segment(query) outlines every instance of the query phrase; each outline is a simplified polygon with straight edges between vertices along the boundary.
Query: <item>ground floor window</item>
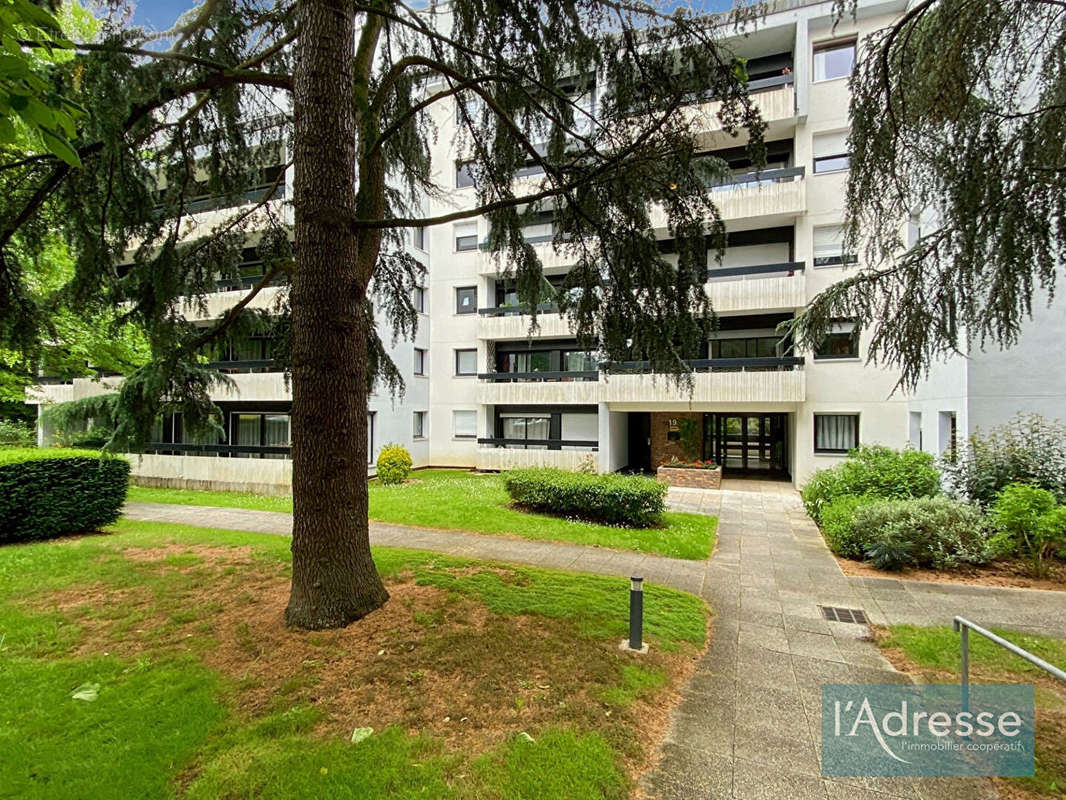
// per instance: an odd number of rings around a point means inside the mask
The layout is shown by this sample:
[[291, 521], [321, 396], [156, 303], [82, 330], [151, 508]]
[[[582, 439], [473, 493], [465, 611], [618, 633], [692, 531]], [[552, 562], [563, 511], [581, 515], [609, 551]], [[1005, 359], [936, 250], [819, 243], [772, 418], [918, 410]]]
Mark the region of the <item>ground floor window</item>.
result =
[[424, 438], [425, 436], [426, 411], [415, 411], [413, 414], [413, 437], [417, 439]]
[[859, 445], [859, 414], [814, 414], [814, 444], [816, 453], [846, 453]]
[[[503, 439], [509, 440], [508, 446], [521, 447], [528, 449], [545, 449], [546, 444], [536, 443], [536, 440], [547, 440], [551, 438], [551, 416], [528, 416], [513, 414], [500, 414], [500, 427]], [[528, 444], [529, 440], [533, 440], [534, 444]]]
[[471, 439], [476, 438], [477, 418], [477, 412], [470, 410], [457, 410], [453, 412], [453, 437], [461, 439]]

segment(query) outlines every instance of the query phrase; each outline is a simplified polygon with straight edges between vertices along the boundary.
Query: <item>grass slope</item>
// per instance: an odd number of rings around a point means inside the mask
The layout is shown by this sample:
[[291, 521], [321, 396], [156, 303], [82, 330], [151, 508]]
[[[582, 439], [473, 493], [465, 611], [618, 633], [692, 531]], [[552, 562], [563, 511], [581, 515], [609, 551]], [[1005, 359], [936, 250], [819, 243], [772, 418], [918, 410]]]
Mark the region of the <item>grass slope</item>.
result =
[[[109, 535], [0, 547], [0, 796], [57, 800], [149, 798], [445, 798], [452, 799], [625, 798], [632, 785], [628, 766], [640, 760], [649, 735], [641, 726], [659, 704], [655, 696], [671, 682], [670, 667], [691, 658], [706, 638], [706, 608], [700, 599], [665, 587], [647, 586], [646, 625], [653, 657], [637, 660], [616, 650], [626, 631], [626, 581], [451, 558], [382, 547], [373, 554], [395, 598], [385, 609], [343, 632], [289, 633], [280, 628], [280, 606], [268, 599], [284, 590], [290, 567], [288, 542], [277, 537], [156, 523], [119, 522]], [[487, 726], [454, 737], [434, 701], [467, 709]], [[380, 614], [396, 623], [360, 645], [352, 645]], [[352, 744], [352, 728], [373, 725], [371, 737]], [[454, 684], [470, 694], [465, 698], [448, 697]], [[372, 705], [350, 701], [361, 690]], [[87, 687], [96, 699], [74, 697]]]
[[[423, 470], [413, 473], [412, 482], [397, 486], [384, 486], [372, 480], [369, 492], [370, 518], [377, 521], [433, 528], [519, 536], [524, 538], [562, 541], [658, 554], [692, 560], [705, 560], [712, 552], [717, 520], [705, 515], [669, 512], [665, 516], [666, 527], [656, 529], [626, 529], [523, 512], [512, 508], [500, 476], [455, 470]], [[132, 487], [128, 499], [135, 501], [246, 508], [260, 510], [291, 512], [292, 498], [238, 493]]]

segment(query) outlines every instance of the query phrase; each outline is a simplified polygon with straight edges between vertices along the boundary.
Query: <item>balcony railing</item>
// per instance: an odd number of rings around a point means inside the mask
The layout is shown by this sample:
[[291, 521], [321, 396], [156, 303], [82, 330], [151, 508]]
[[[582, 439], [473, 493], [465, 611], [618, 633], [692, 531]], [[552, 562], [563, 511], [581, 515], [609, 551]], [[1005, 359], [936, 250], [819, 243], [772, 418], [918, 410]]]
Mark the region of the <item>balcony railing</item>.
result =
[[805, 270], [805, 262], [783, 262], [772, 264], [732, 267], [710, 268], [708, 275], [709, 279], [758, 276], [774, 275], [784, 273], [791, 275]]
[[531, 447], [538, 449], [560, 450], [564, 447], [583, 448], [593, 451], [598, 451], [598, 441], [594, 440], [529, 439], [489, 437], [477, 439], [478, 445], [508, 448], [519, 448], [527, 449]]
[[238, 360], [209, 362], [207, 366], [229, 374], [235, 374], [259, 372], [269, 372], [274, 371], [275, 359], [261, 359], [259, 360]]
[[765, 185], [783, 183], [790, 183], [798, 178], [802, 178], [805, 173], [805, 167], [801, 166], [749, 171], [735, 174], [719, 181], [713, 181], [709, 185], [712, 191], [728, 191], [735, 188], [756, 185]]
[[[804, 365], [804, 357], [757, 357], [755, 358], [725, 358], [689, 360], [687, 363], [693, 372], [715, 372], [790, 371]], [[604, 366], [607, 371], [613, 374], [651, 374], [650, 364], [646, 361], [630, 361], [626, 362], [613, 362]]]
[[216, 456], [220, 455], [237, 456], [246, 454], [251, 455], [279, 455], [291, 458], [291, 446], [268, 446], [215, 444], [154, 442], [147, 445], [145, 451], [160, 454], [171, 454], [208, 455]]
[[533, 372], [503, 372], [481, 373], [477, 376], [479, 380], [498, 383], [551, 382], [593, 382], [599, 380], [599, 371], [592, 370], [588, 371], [555, 371]]
[[[494, 317], [531, 314], [531, 307], [527, 305], [515, 305], [511, 306], [488, 307], [477, 309], [480, 316]], [[537, 305], [537, 313], [558, 313], [559, 309], [557, 304], [551, 303]]]
[[[794, 75], [790, 72], [749, 81], [747, 87], [749, 94], [755, 94], [764, 91], [775, 89], [782, 86], [794, 84]], [[712, 102], [718, 99], [712, 92], [697, 92], [690, 95], [690, 103], [697, 104]]]

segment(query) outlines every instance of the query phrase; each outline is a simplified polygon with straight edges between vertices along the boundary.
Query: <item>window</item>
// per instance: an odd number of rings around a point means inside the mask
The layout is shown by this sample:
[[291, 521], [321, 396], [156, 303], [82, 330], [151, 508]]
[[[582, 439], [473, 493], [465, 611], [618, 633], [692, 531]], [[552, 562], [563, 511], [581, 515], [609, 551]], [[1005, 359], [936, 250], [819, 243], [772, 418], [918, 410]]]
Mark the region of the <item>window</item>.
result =
[[457, 410], [453, 412], [453, 437], [463, 439], [471, 439], [476, 438], [477, 412], [472, 410]]
[[913, 411], [909, 413], [909, 442], [914, 449], [921, 451], [923, 443], [922, 438], [922, 413]]
[[505, 352], [497, 354], [497, 371], [511, 373], [528, 373], [557, 371], [553, 367], [552, 350], [537, 351]]
[[940, 455], [944, 457], [949, 461], [954, 462], [956, 458], [957, 438], [957, 417], [955, 411], [941, 411], [939, 415], [939, 445]]
[[455, 352], [455, 374], [458, 376], [471, 376], [477, 374], [477, 353], [476, 349], [457, 349]]
[[845, 359], [851, 359], [858, 358], [859, 334], [856, 324], [850, 320], [837, 320], [832, 323], [828, 332], [814, 354], [816, 360]]
[[477, 312], [477, 291], [476, 287], [460, 287], [456, 289], [456, 314], [472, 314]]
[[[505, 414], [500, 414], [500, 423], [502, 438], [509, 440], [506, 446], [539, 449], [547, 448], [546, 444], [541, 443], [537, 440], [548, 440], [550, 436], [551, 420], [550, 416], [528, 416]], [[528, 440], [534, 440], [535, 444], [529, 444]]]
[[427, 313], [427, 291], [425, 287], [417, 286], [413, 289], [412, 302], [414, 309], [418, 312], [423, 313]]
[[775, 358], [781, 356], [782, 337], [772, 336], [737, 338], [726, 338], [710, 340], [710, 353], [712, 359], [747, 358]]
[[460, 252], [478, 250], [478, 240], [476, 224], [469, 223], [454, 226], [455, 246], [455, 251]]
[[426, 411], [415, 411], [413, 414], [413, 438], [418, 439], [425, 438], [425, 433]]
[[858, 259], [856, 253], [844, 253], [843, 246], [844, 232], [842, 226], [838, 225], [815, 227], [813, 233], [813, 262], [815, 267], [825, 267], [840, 266], [857, 263]]
[[814, 173], [822, 173], [847, 170], [850, 165], [850, 155], [847, 143], [847, 131], [833, 133], [817, 134], [813, 137]]
[[459, 188], [471, 187], [475, 185], [473, 173], [471, 168], [472, 162], [463, 162], [456, 165], [456, 187]]
[[375, 440], [375, 432], [376, 412], [372, 411], [368, 411], [367, 422], [367, 443], [368, 465], [373, 465], [376, 459], [374, 450]]
[[855, 62], [855, 50], [856, 44], [854, 40], [818, 43], [814, 47], [814, 78], [815, 82], [847, 77], [852, 74]]
[[598, 368], [598, 363], [594, 355], [591, 353], [580, 351], [564, 351], [562, 359], [563, 371], [571, 372], [590, 371], [596, 371]]
[[415, 247], [421, 250], [426, 250], [425, 231], [425, 227], [418, 227], [413, 230], [413, 242]]
[[427, 353], [426, 349], [414, 348], [414, 375], [423, 376], [426, 374], [427, 360]]
[[[291, 447], [290, 418], [287, 414], [236, 413], [231, 416], [231, 428], [233, 444], [244, 447]], [[243, 452], [234, 454], [238, 458], [252, 458], [285, 459], [288, 455], [280, 453], [265, 453]], [[211, 432], [195, 438], [186, 430], [185, 442], [198, 443], [217, 443], [217, 435]]]
[[859, 414], [814, 414], [814, 449], [816, 453], [845, 453], [857, 447], [859, 442]]

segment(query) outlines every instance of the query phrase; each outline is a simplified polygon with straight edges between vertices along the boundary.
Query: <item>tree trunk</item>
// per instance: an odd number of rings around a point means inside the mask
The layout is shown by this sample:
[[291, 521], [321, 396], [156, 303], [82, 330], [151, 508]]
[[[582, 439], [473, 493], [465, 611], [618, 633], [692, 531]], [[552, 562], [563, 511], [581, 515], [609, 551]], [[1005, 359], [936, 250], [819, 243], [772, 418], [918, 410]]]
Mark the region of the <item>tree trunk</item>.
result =
[[368, 321], [365, 308], [366, 280], [360, 277], [358, 244], [354, 228], [357, 136], [353, 97], [354, 12], [349, 0], [299, 0], [298, 15], [300, 30], [294, 86], [294, 131], [293, 142], [296, 263], [291, 282], [292, 342], [293, 569], [291, 594], [285, 617], [288, 625], [309, 629], [342, 627], [382, 606], [389, 598], [373, 562], [369, 548], [367, 477], [367, 361]]

